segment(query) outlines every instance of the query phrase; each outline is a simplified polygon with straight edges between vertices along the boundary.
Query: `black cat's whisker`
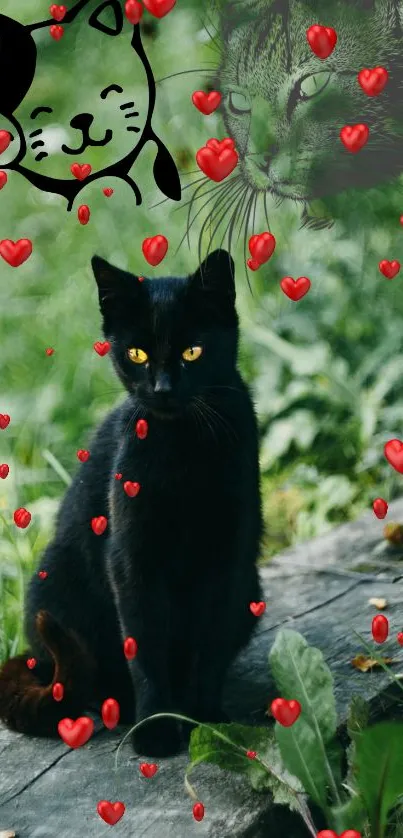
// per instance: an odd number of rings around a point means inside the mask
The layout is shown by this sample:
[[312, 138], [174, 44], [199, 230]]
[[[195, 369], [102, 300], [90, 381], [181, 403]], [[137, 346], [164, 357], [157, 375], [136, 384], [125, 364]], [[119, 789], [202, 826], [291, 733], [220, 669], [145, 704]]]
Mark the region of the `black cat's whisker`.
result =
[[186, 70], [176, 73], [171, 74], [160, 79], [155, 82], [156, 85], [166, 80], [179, 76], [186, 74], [193, 73], [204, 73], [209, 72], [216, 73], [217, 71], [216, 66], [209, 68], [201, 68]]
[[141, 129], [137, 127], [133, 126], [129, 126], [125, 129], [128, 131], [140, 132]]
[[124, 110], [130, 107], [134, 107], [135, 105], [134, 101], [126, 103], [120, 106], [120, 110]]
[[31, 132], [28, 136], [30, 138], [34, 138], [34, 137], [39, 135], [42, 133], [43, 129], [39, 128]]
[[126, 114], [125, 115], [125, 119], [126, 119], [139, 116], [139, 112], [135, 112], [134, 110], [134, 112]]
[[205, 404], [202, 400], [195, 396], [193, 400], [194, 401], [196, 409], [199, 413], [203, 420], [203, 431], [206, 427], [210, 430], [214, 440], [217, 441], [217, 437], [215, 431], [214, 425], [211, 424], [209, 420], [209, 416], [207, 415], [207, 411], [205, 411]]
[[31, 149], [33, 150], [38, 147], [44, 146], [46, 144], [41, 140], [36, 140], [33, 144], [32, 142]]
[[128, 421], [124, 431], [124, 436], [128, 431], [133, 429], [134, 424], [135, 420], [139, 417], [139, 415], [142, 410], [142, 406], [140, 402], [139, 401], [135, 408]]
[[44, 152], [40, 152], [34, 159], [38, 162], [48, 156], [48, 153]]
[[[230, 423], [226, 420], [224, 416], [216, 410], [214, 408], [205, 398], [196, 396], [194, 398], [199, 406], [201, 414], [204, 414], [204, 418], [212, 432], [220, 429], [216, 426], [220, 424], [227, 433], [227, 437], [233, 436], [235, 442], [239, 441], [238, 435]], [[211, 425], [208, 420], [209, 419], [211, 420]]]

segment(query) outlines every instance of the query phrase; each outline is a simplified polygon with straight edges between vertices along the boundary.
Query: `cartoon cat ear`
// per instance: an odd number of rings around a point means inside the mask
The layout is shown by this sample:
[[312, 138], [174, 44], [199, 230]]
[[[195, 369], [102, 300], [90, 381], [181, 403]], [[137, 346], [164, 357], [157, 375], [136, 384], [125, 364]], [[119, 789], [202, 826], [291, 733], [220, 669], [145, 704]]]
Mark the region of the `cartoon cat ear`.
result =
[[217, 249], [206, 257], [197, 270], [190, 278], [191, 286], [204, 292], [213, 292], [221, 298], [224, 298], [233, 305], [236, 297], [235, 280], [235, 269], [234, 262], [230, 254], [226, 251], [222, 249]]
[[102, 258], [94, 254], [91, 261], [91, 265], [98, 288], [100, 307], [102, 312], [107, 306], [108, 302], [117, 300], [123, 296], [133, 295], [142, 284], [137, 281], [138, 277], [112, 265]]
[[178, 171], [173, 159], [167, 149], [159, 139], [154, 134], [154, 139], [158, 147], [158, 152], [154, 163], [153, 172], [156, 184], [163, 194], [175, 201], [181, 200], [181, 186]]

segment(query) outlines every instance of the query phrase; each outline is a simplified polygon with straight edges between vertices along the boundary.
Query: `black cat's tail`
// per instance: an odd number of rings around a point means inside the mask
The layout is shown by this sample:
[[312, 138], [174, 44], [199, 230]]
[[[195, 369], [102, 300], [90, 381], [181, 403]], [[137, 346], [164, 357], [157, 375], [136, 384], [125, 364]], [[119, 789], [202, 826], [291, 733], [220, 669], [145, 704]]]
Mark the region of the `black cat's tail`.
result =
[[[29, 654], [23, 654], [8, 660], [0, 669], [0, 719], [9, 728], [19, 732], [40, 736], [57, 736], [57, 725], [60, 720], [67, 717], [76, 717], [84, 712], [89, 698], [93, 672], [92, 662], [82, 646], [77, 636], [71, 631], [66, 632], [47, 611], [39, 611], [35, 618], [36, 630], [41, 643], [53, 660], [53, 678], [52, 674], [52, 664], [40, 664], [31, 669], [27, 665]], [[63, 685], [63, 699], [57, 702], [53, 695], [53, 685], [58, 682]], [[48, 677], [51, 681], [44, 685], [43, 680]]]

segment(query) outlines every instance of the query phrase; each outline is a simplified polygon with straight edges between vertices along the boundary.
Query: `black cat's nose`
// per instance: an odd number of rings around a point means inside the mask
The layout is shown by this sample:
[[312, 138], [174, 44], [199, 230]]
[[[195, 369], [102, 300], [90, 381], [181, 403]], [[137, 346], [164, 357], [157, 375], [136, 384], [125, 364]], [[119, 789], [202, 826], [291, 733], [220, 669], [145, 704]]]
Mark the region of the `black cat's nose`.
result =
[[83, 133], [88, 132], [90, 127], [94, 120], [94, 116], [89, 113], [81, 113], [73, 117], [70, 122], [71, 127], [75, 128], [82, 131]]
[[163, 395], [170, 395], [172, 392], [172, 385], [170, 377], [168, 373], [162, 371], [157, 374], [155, 379], [154, 392]]

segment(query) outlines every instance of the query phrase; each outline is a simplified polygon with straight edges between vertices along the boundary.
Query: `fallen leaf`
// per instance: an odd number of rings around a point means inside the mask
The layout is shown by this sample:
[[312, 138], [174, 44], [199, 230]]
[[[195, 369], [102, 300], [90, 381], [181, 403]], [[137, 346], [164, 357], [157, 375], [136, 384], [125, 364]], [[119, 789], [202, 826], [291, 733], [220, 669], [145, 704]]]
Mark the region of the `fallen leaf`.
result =
[[386, 608], [388, 604], [386, 599], [382, 598], [370, 598], [369, 600], [369, 604], [375, 607], [380, 610], [382, 610]]
[[393, 523], [389, 523], [385, 525], [383, 532], [385, 539], [389, 541], [390, 543], [398, 545], [403, 543], [403, 526], [399, 524]]
[[14, 831], [8, 830], [4, 830], [6, 831], [0, 831], [0, 838], [16, 838], [16, 834]]
[[387, 665], [395, 663], [394, 659], [386, 657], [380, 658], [372, 658], [367, 656], [363, 654], [358, 654], [350, 663], [357, 669], [362, 672], [366, 672], [378, 667], [381, 667], [381, 664]]

